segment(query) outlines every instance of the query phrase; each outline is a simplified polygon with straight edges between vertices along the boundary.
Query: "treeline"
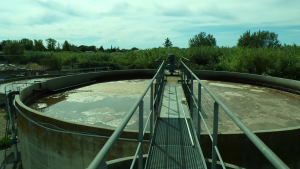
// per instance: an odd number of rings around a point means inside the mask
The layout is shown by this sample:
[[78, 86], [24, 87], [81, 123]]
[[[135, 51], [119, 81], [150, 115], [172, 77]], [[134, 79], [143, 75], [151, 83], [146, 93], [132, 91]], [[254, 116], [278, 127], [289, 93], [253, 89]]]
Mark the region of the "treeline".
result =
[[[105, 66], [109, 66], [115, 69], [155, 69], [155, 60], [160, 57], [167, 60], [167, 56], [171, 53], [176, 54], [176, 61], [179, 61], [181, 57], [185, 57], [191, 60], [191, 66], [193, 70], [206, 70], [227, 71], [249, 73], [263, 75], [267, 75], [292, 79], [300, 80], [300, 47], [295, 44], [291, 45], [282, 45], [278, 39], [278, 35], [272, 32], [264, 31], [255, 32], [251, 34], [250, 31], [246, 31], [237, 41], [237, 45], [233, 47], [220, 47], [216, 45], [216, 40], [212, 35], [201, 32], [188, 40], [189, 48], [183, 48], [173, 47], [173, 44], [169, 38], [165, 39], [162, 47], [147, 49], [136, 51], [137, 47], [132, 49], [123, 51], [117, 48], [114, 49], [120, 53], [109, 53], [113, 50], [106, 49], [104, 53], [102, 49], [93, 47], [93, 50], [79, 46], [75, 46], [77, 51], [65, 47], [69, 45], [62, 44], [61, 50], [56, 49], [53, 44], [47, 42], [47, 48], [43, 51], [35, 50], [36, 42], [33, 46], [33, 50], [25, 50], [23, 55], [7, 56], [0, 56], [0, 60], [6, 59], [7, 61], [21, 64], [25, 64], [29, 62], [40, 64], [52, 69], [73, 68], [81, 68]], [[24, 42], [17, 41], [13, 43], [24, 44], [20, 46], [15, 45], [12, 49], [25, 47]], [[94, 50], [98, 51], [94, 53], [84, 53], [81, 51], [92, 51]], [[73, 47], [70, 43], [69, 47]]]
[[62, 51], [79, 52], [97, 52], [97, 51], [110, 53], [113, 52], [125, 52], [131, 50], [136, 50], [139, 48], [134, 47], [131, 49], [119, 49], [119, 47], [113, 47], [105, 49], [101, 45], [98, 49], [95, 45], [89, 46], [83, 45], [77, 46], [73, 44], [70, 43], [66, 40], [61, 44], [54, 39], [50, 38], [49, 38], [45, 40], [46, 44], [45, 46], [44, 43], [42, 39], [36, 40], [37, 39], [32, 40], [25, 38], [24, 38], [20, 40], [3, 40], [0, 44], [0, 50], [1, 52], [2, 50], [5, 55], [23, 55], [25, 50], [26, 51], [36, 51], [43, 52], [47, 51], [58, 52]]

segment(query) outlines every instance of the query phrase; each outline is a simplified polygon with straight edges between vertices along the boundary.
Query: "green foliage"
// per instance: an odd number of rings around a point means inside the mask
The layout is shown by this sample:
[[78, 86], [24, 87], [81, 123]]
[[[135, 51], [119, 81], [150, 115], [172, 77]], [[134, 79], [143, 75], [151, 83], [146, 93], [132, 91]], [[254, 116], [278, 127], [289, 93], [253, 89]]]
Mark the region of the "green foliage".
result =
[[25, 48], [25, 50], [33, 50], [34, 44], [33, 46], [33, 41], [29, 39], [25, 38], [24, 37], [21, 41], [21, 44], [23, 44]]
[[56, 56], [52, 53], [49, 54], [45, 56], [47, 57], [44, 57], [41, 61], [42, 64], [50, 68], [51, 69], [57, 70], [61, 70], [62, 68], [62, 61], [60, 57]]
[[2, 137], [0, 140], [0, 149], [3, 149], [9, 146], [10, 146], [11, 140], [12, 139], [8, 138]]
[[99, 51], [104, 52], [104, 50], [103, 46], [100, 46]]
[[78, 47], [79, 50], [83, 52], [89, 51], [93, 51], [96, 52], [96, 46], [88, 46], [82, 45]]
[[56, 45], [57, 41], [51, 38], [47, 38], [49, 39], [46, 39], [47, 47], [48, 51], [55, 51], [56, 47]]
[[[5, 40], [7, 41], [3, 41], [3, 51], [5, 55], [23, 55], [25, 50], [25, 48], [23, 44], [21, 44], [16, 40]], [[17, 59], [19, 58], [14, 58]]]
[[[78, 47], [65, 41], [62, 46], [63, 51], [59, 52], [45, 52], [45, 48], [42, 40], [34, 40], [34, 44], [33, 48], [35, 51], [26, 50], [23, 56], [16, 58], [12, 56], [2, 56], [10, 62], [17, 62], [25, 64], [31, 62], [41, 64], [51, 69], [61, 70], [63, 65], [66, 68], [81, 68], [109, 66], [115, 69], [155, 69], [156, 65], [155, 60], [160, 58], [167, 61], [168, 54], [175, 54], [176, 65], [179, 66], [179, 61], [183, 56], [191, 60], [191, 68], [195, 70], [208, 70], [227, 71], [240, 72], [281, 77], [291, 79], [300, 80], [300, 47], [294, 44], [293, 46], [286, 45], [278, 47], [277, 35], [273, 33], [259, 32], [252, 35], [247, 31], [242, 38], [243, 45], [248, 46], [255, 45], [251, 47], [216, 47], [214, 38], [210, 35], [206, 36], [204, 32], [189, 40], [190, 48], [181, 48], [168, 46], [142, 50], [134, 47], [130, 50], [123, 49], [121, 50], [117, 47], [112, 47], [104, 52], [101, 50], [96, 51], [95, 46], [86, 46], [82, 45]], [[24, 44], [30, 43], [26, 39], [20, 42], [15, 41], [15, 45], [21, 45], [24, 49]], [[258, 37], [268, 37], [267, 40], [260, 42]], [[85, 53], [86, 50], [94, 50], [96, 53]], [[13, 41], [4, 41], [3, 46], [13, 42]], [[171, 42], [167, 37], [168, 43]], [[110, 53], [114, 51], [118, 53]], [[252, 37], [254, 40], [252, 43]]]
[[58, 42], [56, 47], [55, 50], [56, 51], [61, 51], [62, 49], [61, 44]]
[[34, 48], [32, 48], [36, 51], [41, 51], [39, 52], [43, 51], [47, 50], [46, 49], [43, 43], [43, 40], [39, 39], [41, 40], [38, 40], [34, 39]]
[[281, 45], [278, 39], [278, 35], [273, 32], [265, 31], [260, 31], [250, 34], [250, 31], [246, 31], [238, 40], [237, 46], [241, 47], [258, 48], [262, 47], [273, 48], [277, 48], [281, 46]]
[[140, 50], [136, 47], [132, 47], [131, 50]]
[[67, 40], [66, 39], [62, 46], [62, 50], [65, 51], [71, 51], [71, 46]]
[[169, 38], [165, 39], [165, 41], [162, 45], [166, 48], [172, 47], [173, 45]]
[[205, 32], [200, 32], [199, 34], [194, 36], [193, 38], [189, 39], [189, 46], [191, 47], [195, 47], [206, 46], [215, 47], [216, 45], [216, 40], [213, 36], [213, 35], [208, 34], [207, 36]]

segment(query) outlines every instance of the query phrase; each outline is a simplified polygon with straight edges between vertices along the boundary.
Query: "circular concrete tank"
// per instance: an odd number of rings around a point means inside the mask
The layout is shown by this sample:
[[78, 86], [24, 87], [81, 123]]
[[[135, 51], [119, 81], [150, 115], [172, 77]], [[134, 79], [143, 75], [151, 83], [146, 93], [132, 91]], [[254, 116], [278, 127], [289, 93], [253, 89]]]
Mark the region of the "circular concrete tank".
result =
[[[69, 89], [69, 87], [78, 87], [79, 84], [85, 85], [91, 82], [101, 82], [115, 80], [145, 78], [152, 78], [156, 70], [129, 70], [127, 71], [115, 71], [95, 73], [91, 73], [62, 77], [53, 79], [30, 86], [21, 91], [20, 96], [16, 96], [16, 105], [18, 109], [18, 114], [19, 136], [21, 144], [21, 151], [23, 166], [25, 168], [65, 168], [61, 165], [71, 168], [86, 168], [90, 163], [105, 143], [108, 137], [113, 133], [114, 129], [70, 122], [45, 116], [41, 113], [26, 106], [52, 92], [57, 92]], [[270, 164], [265, 158], [257, 149], [246, 137], [242, 132], [223, 132], [219, 134], [218, 147], [224, 161], [230, 163], [240, 166], [250, 168], [271, 168]], [[299, 126], [274, 130], [257, 131], [255, 132], [286, 164], [292, 168], [300, 166], [299, 161], [295, 160], [300, 158], [300, 148], [297, 143], [300, 142], [300, 123]], [[198, 77], [203, 79], [227, 81], [246, 83], [257, 83], [275, 86], [295, 91], [299, 91], [300, 82], [284, 79], [246, 74], [223, 72], [201, 71], [195, 71]], [[116, 143], [107, 159], [109, 160], [126, 157], [134, 155], [137, 144], [137, 132], [133, 131], [124, 131], [121, 136], [123, 138]], [[207, 134], [203, 133], [200, 140], [205, 157], [211, 157], [211, 143]], [[148, 151], [149, 142], [145, 141], [144, 148], [144, 154]], [[149, 136], [147, 132], [145, 139], [147, 140]], [[283, 145], [292, 145], [291, 147]]]

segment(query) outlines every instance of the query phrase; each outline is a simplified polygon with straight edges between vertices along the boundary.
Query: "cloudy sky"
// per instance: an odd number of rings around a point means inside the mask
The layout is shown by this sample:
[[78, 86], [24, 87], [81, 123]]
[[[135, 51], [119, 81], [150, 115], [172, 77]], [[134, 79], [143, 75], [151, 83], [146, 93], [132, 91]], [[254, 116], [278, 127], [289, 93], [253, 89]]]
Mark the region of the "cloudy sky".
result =
[[143, 49], [162, 46], [162, 44], [168, 36], [174, 45], [183, 48], [188, 47], [188, 39], [201, 32], [205, 32], [212, 35], [216, 38], [218, 46], [232, 46], [236, 45], [238, 37], [248, 30], [252, 32], [260, 30], [267, 30], [278, 34], [278, 38], [282, 43], [300, 45], [300, 0], [209, 0], [174, 0], [170, 1], [156, 0], [80, 0], [0, 0], [0, 41], [8, 39], [15, 40], [24, 38], [35, 39], [42, 39], [53, 38], [61, 43], [66, 40], [75, 45], [94, 45], [98, 47], [102, 45], [105, 49], [114, 46], [122, 48], [128, 48], [137, 47]]

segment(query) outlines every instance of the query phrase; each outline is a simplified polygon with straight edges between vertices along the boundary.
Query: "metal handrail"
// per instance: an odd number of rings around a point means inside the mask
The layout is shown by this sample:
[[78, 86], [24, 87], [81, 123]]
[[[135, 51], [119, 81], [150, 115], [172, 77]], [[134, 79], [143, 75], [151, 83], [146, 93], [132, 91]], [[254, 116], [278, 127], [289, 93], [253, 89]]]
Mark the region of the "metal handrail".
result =
[[[224, 111], [235, 123], [245, 134], [251, 141], [262, 153], [272, 164], [274, 167], [282, 169], [289, 168], [274, 152], [270, 149], [247, 127], [245, 125], [237, 116], [233, 113], [216, 97], [201, 81], [187, 66], [182, 60], [181, 62], [182, 66], [186, 69], [186, 71], [190, 73], [191, 77], [193, 77], [198, 81], [200, 85], [200, 89], [198, 90], [201, 90], [201, 86], [204, 88], [215, 101], [215, 106], [220, 106]], [[216, 141], [214, 136], [213, 142]], [[184, 83], [185, 83], [186, 79], [183, 79]], [[201, 112], [198, 113], [201, 115]], [[215, 131], [213, 134], [215, 135]]]
[[[164, 76], [164, 60], [159, 67], [159, 68], [149, 84], [134, 105], [129, 111], [122, 122], [121, 123], [108, 140], [96, 156], [88, 167], [88, 169], [92, 169], [107, 168], [107, 166], [105, 160], [116, 141], [121, 134], [135, 112], [138, 107], [143, 104], [143, 99], [151, 86], [151, 90], [155, 79], [158, 84], [155, 89], [159, 89], [157, 88], [159, 84], [160, 85], [161, 90], [156, 90], [157, 92], [156, 94], [158, 97], [162, 90], [161, 84], [162, 85], [164, 84], [164, 80], [160, 80], [165, 77]], [[139, 128], [140, 129], [139, 133], [139, 143], [140, 141], [138, 148], [142, 150], [143, 146], [141, 145], [143, 140], [140, 140], [141, 139], [143, 139], [141, 135], [142, 133], [143, 135], [143, 131]], [[142, 164], [142, 157], [140, 152], [142, 152], [143, 151], [139, 151], [139, 167], [141, 166], [140, 162], [140, 160]], [[160, 77], [160, 73], [162, 73], [162, 77]], [[150, 129], [150, 136], [152, 132]], [[157, 98], [156, 103], [159, 101]], [[140, 109], [140, 113], [141, 115], [141, 111]], [[151, 113], [153, 114], [153, 110]], [[144, 124], [142, 123], [143, 124], [138, 124], [140, 125]], [[139, 117], [141, 117], [140, 114]], [[138, 119], [141, 120], [143, 119]]]

